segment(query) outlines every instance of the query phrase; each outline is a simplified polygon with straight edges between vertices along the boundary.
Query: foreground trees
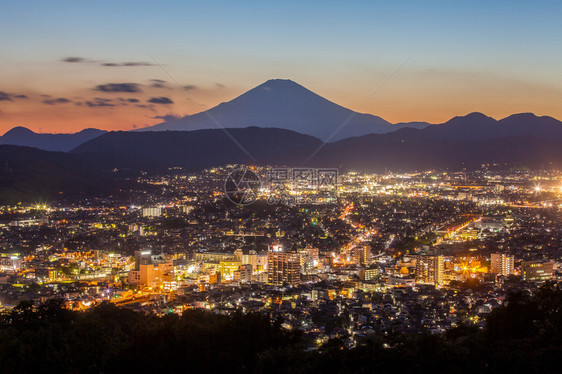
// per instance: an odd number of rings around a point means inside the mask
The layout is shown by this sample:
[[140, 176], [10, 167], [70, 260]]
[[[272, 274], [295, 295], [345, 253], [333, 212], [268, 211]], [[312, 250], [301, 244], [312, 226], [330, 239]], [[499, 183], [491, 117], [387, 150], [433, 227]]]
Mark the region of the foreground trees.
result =
[[7, 373], [118, 373], [158, 373], [163, 372], [196, 373], [289, 373], [452, 372], [459, 373], [498, 372], [557, 373], [562, 364], [562, 290], [548, 285], [531, 298], [521, 293], [511, 295], [507, 304], [494, 310], [487, 320], [487, 328], [480, 330], [472, 326], [460, 326], [449, 331], [443, 336], [425, 334], [385, 337], [355, 349], [345, 349], [339, 340], [331, 341], [317, 351], [306, 351], [299, 333], [289, 333], [281, 329], [281, 320], [271, 323], [269, 316], [253, 314], [238, 314], [228, 317], [205, 311], [189, 311], [180, 316], [170, 314], [163, 317], [146, 315], [104, 304], [84, 312], [74, 312], [64, 309], [60, 301], [51, 300], [36, 308], [26, 301], [0, 316], [0, 372]]

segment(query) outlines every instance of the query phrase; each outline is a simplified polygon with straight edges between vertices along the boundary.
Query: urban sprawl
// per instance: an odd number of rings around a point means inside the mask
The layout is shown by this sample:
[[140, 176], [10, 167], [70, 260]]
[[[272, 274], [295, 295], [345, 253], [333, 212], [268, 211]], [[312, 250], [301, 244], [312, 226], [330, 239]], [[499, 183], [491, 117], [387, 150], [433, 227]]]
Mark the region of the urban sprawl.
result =
[[200, 308], [223, 314], [255, 312], [283, 319], [283, 328], [302, 331], [311, 350], [332, 338], [341, 338], [348, 347], [359, 346], [378, 334], [426, 331], [437, 335], [463, 323], [483, 327], [487, 314], [505, 301], [509, 292], [517, 290], [533, 294], [544, 282], [560, 282], [562, 255], [562, 173], [555, 171], [533, 171], [486, 165], [475, 171], [366, 174], [340, 171], [334, 188], [329, 191], [292, 179], [271, 181], [271, 167], [247, 167], [262, 181], [244, 205], [230, 201], [225, 194], [225, 181], [232, 172], [245, 166], [233, 165], [193, 173], [171, 168], [166, 176], [143, 176], [129, 180], [121, 195], [0, 206], [0, 309], [10, 309], [23, 300], [31, 300], [37, 305], [52, 298], [62, 299], [68, 309], [84, 310], [103, 302], [159, 315]]

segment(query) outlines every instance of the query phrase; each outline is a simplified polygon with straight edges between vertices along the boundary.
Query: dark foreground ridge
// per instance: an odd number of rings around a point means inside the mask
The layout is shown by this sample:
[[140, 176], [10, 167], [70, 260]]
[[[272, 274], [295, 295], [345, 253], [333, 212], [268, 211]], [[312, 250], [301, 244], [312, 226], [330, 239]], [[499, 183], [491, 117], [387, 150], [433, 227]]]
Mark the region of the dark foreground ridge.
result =
[[144, 373], [167, 372], [236, 373], [371, 373], [418, 373], [422, 372], [445, 373], [527, 373], [531, 372], [556, 373], [562, 363], [562, 292], [558, 287], [544, 286], [535, 296], [529, 297], [519, 293], [510, 295], [507, 305], [493, 310], [484, 329], [466, 325], [453, 328], [443, 335], [418, 334], [414, 335], [393, 334], [377, 336], [361, 346], [351, 349], [344, 348], [338, 339], [332, 339], [314, 351], [306, 350], [302, 335], [298, 331], [288, 332], [281, 328], [281, 321], [270, 322], [268, 315], [238, 313], [230, 317], [203, 311], [187, 311], [181, 316], [171, 314], [161, 317], [121, 309], [106, 303], [85, 312], [76, 312], [63, 309], [60, 301], [50, 300], [36, 308], [26, 301], [0, 317], [0, 372], [9, 373], [55, 372], [60, 373]]

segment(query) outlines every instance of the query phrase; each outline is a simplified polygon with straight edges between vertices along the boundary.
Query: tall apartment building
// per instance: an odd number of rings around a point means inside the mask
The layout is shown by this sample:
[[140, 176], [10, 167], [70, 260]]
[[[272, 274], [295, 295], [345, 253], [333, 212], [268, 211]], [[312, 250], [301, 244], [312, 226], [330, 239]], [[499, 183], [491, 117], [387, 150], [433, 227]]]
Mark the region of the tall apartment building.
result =
[[162, 213], [162, 209], [158, 207], [146, 207], [142, 209], [142, 216], [145, 217], [160, 217]]
[[147, 265], [152, 263], [152, 255], [151, 251], [147, 250], [143, 251], [135, 251], [135, 270], [139, 270], [141, 265]]
[[252, 280], [253, 269], [251, 264], [243, 264], [239, 266], [238, 270], [234, 271], [233, 274], [233, 280], [236, 281], [243, 283], [251, 282]]
[[268, 284], [279, 286], [287, 284], [290, 285], [296, 285], [300, 283], [300, 257], [298, 253], [294, 252], [280, 252], [272, 251], [268, 253], [268, 263], [267, 267], [268, 273]]
[[353, 249], [352, 253], [353, 259], [355, 264], [359, 265], [364, 266], [368, 265], [371, 261], [371, 250], [370, 245], [361, 245], [363, 246], [358, 246]]
[[310, 274], [314, 273], [314, 272], [317, 267], [319, 260], [319, 252], [318, 248], [307, 247], [303, 249], [297, 250], [300, 257], [301, 271], [302, 274]]
[[509, 255], [505, 254], [495, 253], [491, 255], [491, 273], [504, 276], [514, 274], [514, 256]]
[[258, 262], [258, 255], [256, 251], [254, 250], [250, 250], [247, 255], [244, 253], [242, 249], [238, 249], [234, 251], [234, 257], [244, 265], [251, 265], [254, 270], [257, 268]]
[[433, 255], [419, 255], [416, 259], [416, 281], [419, 283], [432, 284], [440, 287], [443, 283], [444, 275], [444, 269], [443, 256]]

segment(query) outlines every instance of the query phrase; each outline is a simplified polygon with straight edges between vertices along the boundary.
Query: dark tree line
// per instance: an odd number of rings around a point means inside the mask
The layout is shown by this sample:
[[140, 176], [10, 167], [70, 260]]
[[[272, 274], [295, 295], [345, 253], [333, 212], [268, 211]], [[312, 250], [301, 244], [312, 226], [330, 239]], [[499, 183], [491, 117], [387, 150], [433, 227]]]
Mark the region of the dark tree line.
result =
[[352, 349], [345, 348], [344, 342], [334, 338], [316, 351], [305, 350], [304, 338], [297, 333], [288, 333], [281, 329], [281, 321], [271, 322], [269, 316], [257, 314], [239, 314], [224, 316], [205, 311], [189, 311], [180, 316], [170, 314], [163, 317], [143, 314], [105, 304], [83, 312], [75, 312], [64, 309], [60, 301], [52, 300], [34, 308], [31, 303], [25, 302], [0, 316], [0, 372], [11, 373], [156, 373], [172, 372], [183, 373], [466, 373], [558, 373], [562, 365], [562, 290], [553, 286], [546, 286], [532, 297], [522, 293], [511, 294], [506, 305], [495, 309], [488, 318], [484, 330], [465, 324], [450, 330], [445, 335], [416, 334], [410, 335], [380, 336], [365, 345]]
[[64, 309], [59, 300], [50, 300], [34, 309], [30, 302], [23, 302], [9, 312], [2, 315], [0, 321], [0, 373], [43, 373], [47, 372], [68, 373], [160, 373], [173, 371], [177, 373], [246, 372], [253, 372], [258, 354], [266, 350], [293, 345], [297, 340], [296, 335], [285, 333], [280, 327], [281, 321], [271, 323], [269, 317], [256, 314], [236, 314], [231, 317], [219, 315], [204, 311], [189, 311], [180, 316], [171, 314], [163, 317], [142, 314], [106, 303], [85, 312], [75, 312]]

